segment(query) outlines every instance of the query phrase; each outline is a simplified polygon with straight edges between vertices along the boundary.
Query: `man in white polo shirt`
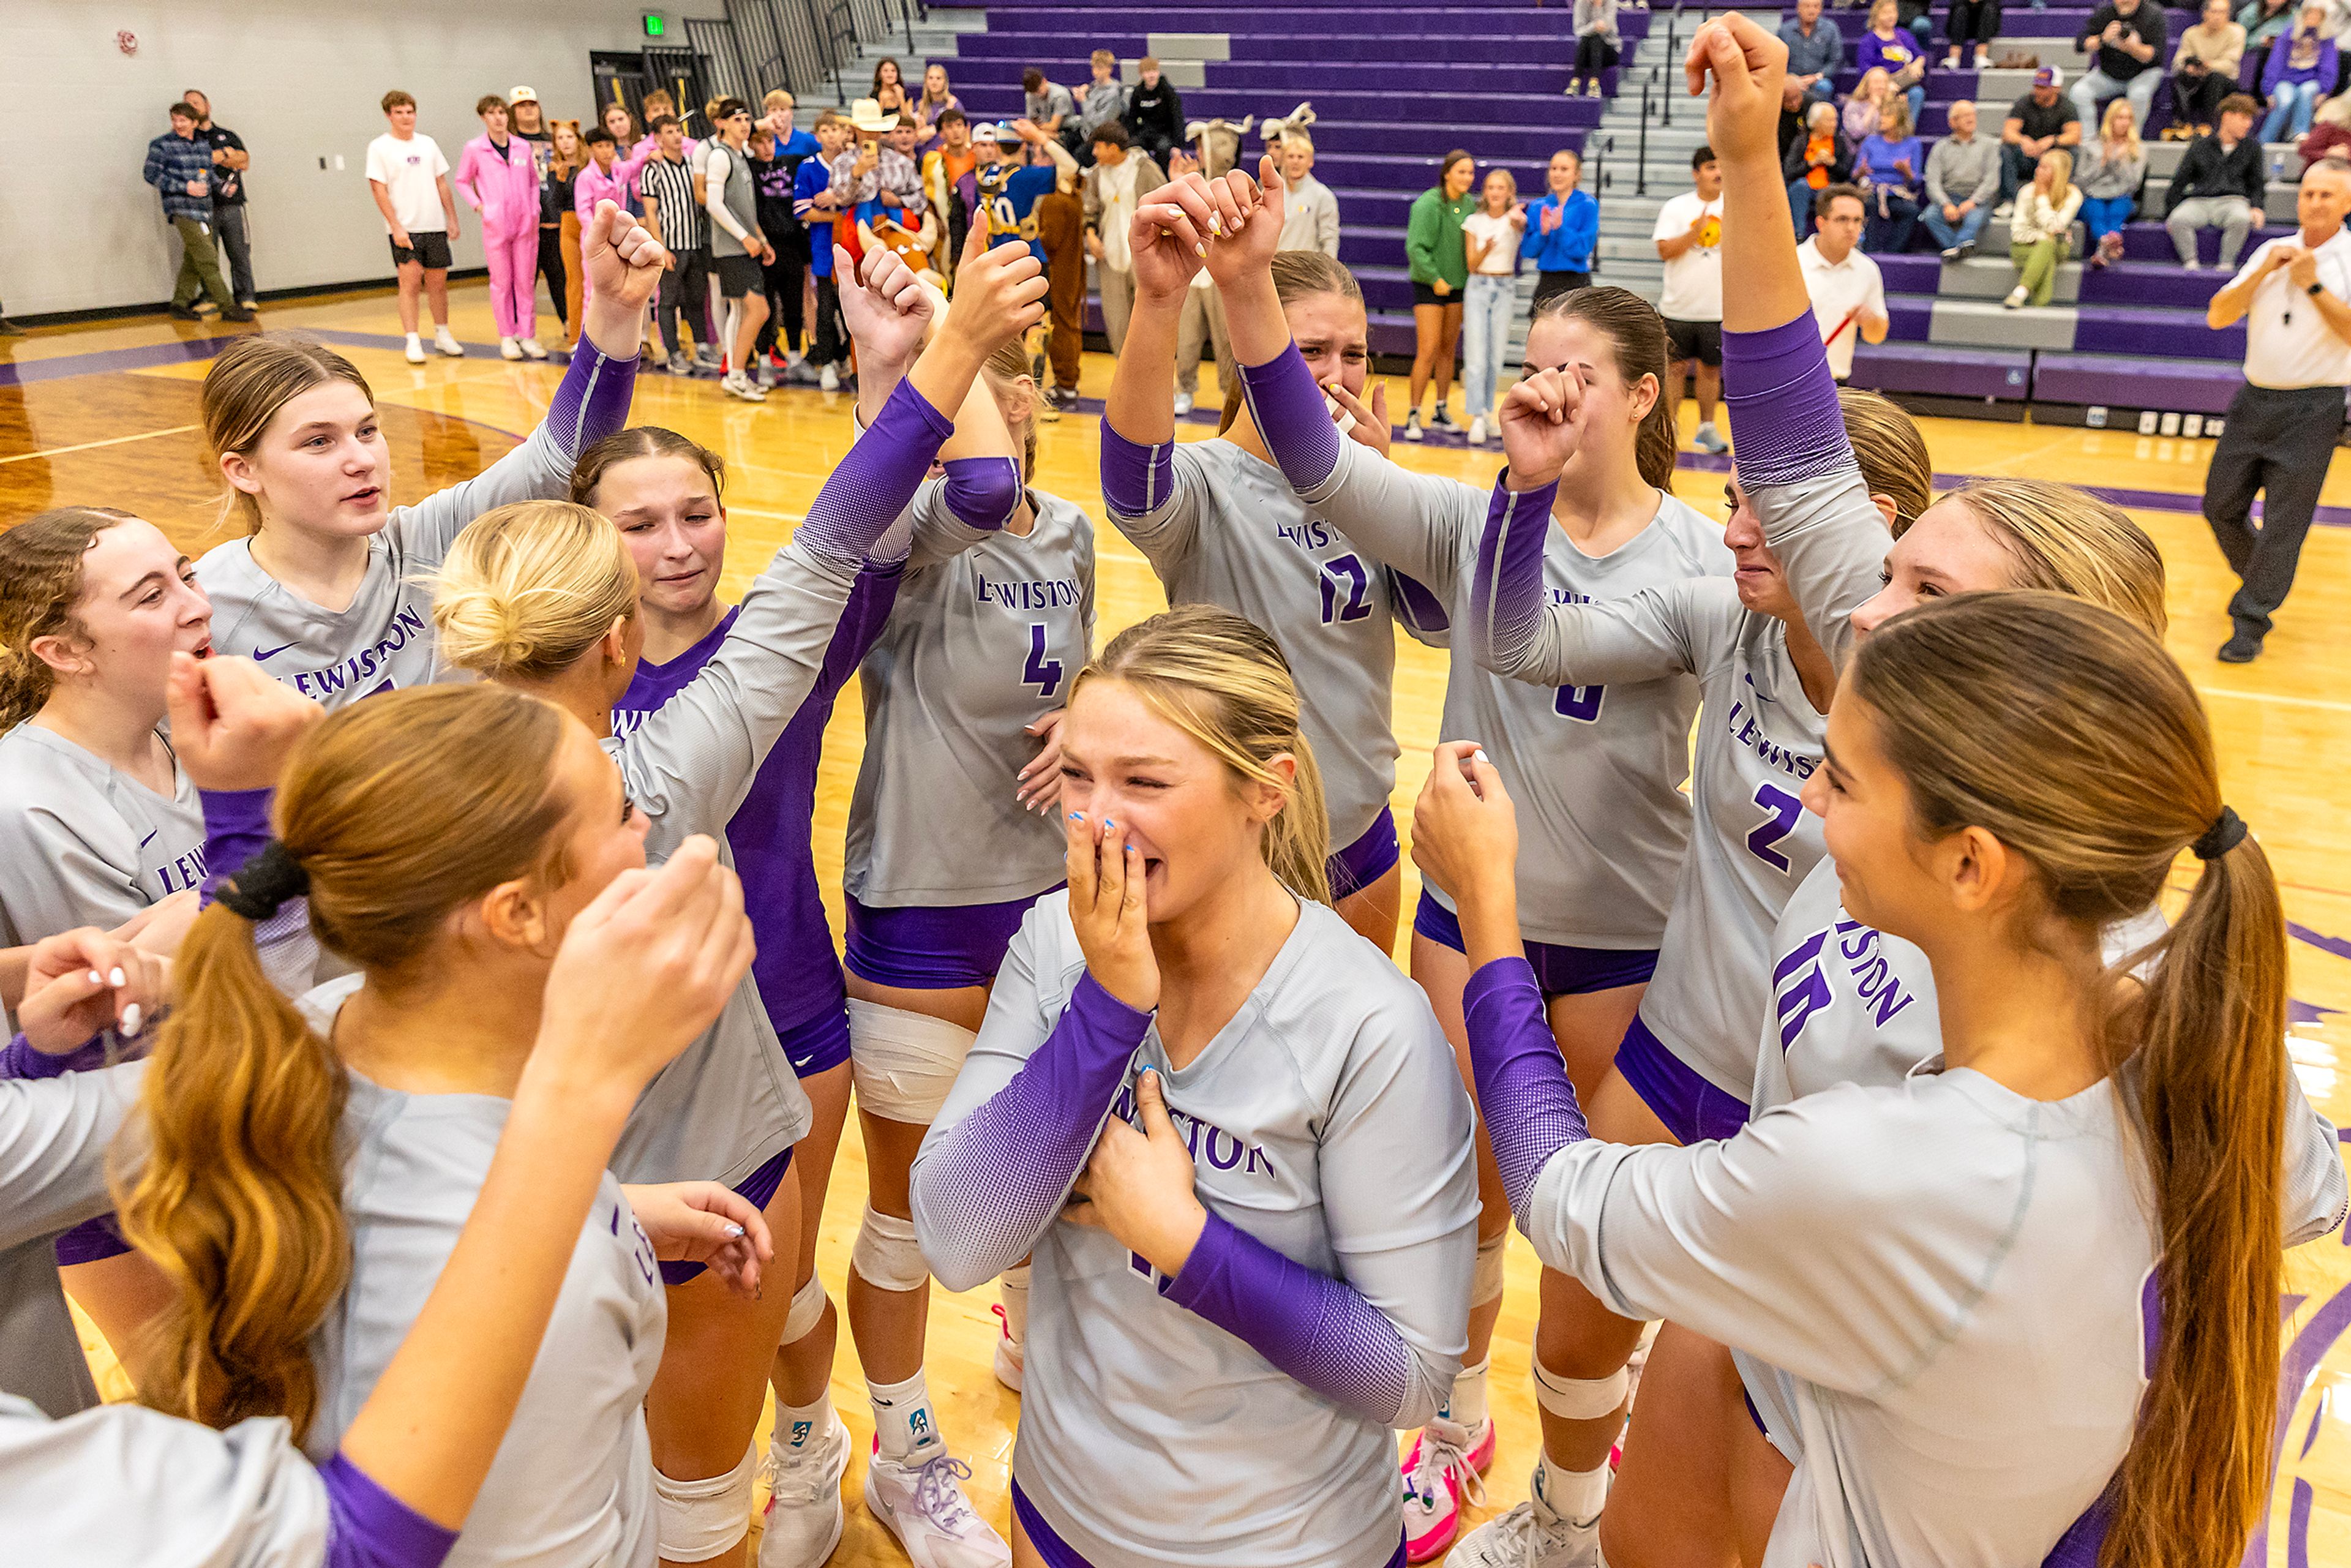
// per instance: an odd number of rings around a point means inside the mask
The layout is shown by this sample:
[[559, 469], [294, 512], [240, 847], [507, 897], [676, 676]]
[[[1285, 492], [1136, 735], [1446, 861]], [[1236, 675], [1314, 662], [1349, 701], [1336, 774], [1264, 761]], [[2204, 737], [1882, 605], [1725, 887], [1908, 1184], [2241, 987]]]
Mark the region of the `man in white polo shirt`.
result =
[[[2351, 204], [2351, 169], [2322, 162], [2304, 173], [2297, 196], [2298, 232], [2262, 244], [2209, 305], [2208, 324], [2221, 330], [2241, 319], [2247, 321], [2246, 385], [2234, 397], [2208, 472], [2202, 511], [2241, 586], [2230, 603], [2233, 634], [2217, 654], [2224, 663], [2248, 663], [2259, 656], [2273, 617], [2286, 597], [2345, 418], [2346, 387], [2351, 385], [2351, 240], [2342, 225]], [[2257, 491], [2264, 497], [2262, 525], [2253, 528], [2250, 512]]]
[[1841, 183], [1823, 189], [1814, 200], [1816, 232], [1799, 247], [1800, 265], [1834, 379], [1842, 384], [1850, 378], [1855, 340], [1883, 343], [1890, 329], [1881, 271], [1876, 261], [1857, 247], [1865, 225], [1865, 200], [1859, 187]]

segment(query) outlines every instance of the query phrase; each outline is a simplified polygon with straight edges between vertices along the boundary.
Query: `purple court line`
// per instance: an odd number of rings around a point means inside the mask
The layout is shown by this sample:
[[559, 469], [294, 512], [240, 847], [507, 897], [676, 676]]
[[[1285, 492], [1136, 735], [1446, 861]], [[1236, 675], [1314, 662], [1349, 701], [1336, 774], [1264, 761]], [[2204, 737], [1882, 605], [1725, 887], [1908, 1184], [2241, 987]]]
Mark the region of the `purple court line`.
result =
[[81, 376], [204, 361], [216, 356], [242, 334], [224, 334], [123, 349], [0, 363], [0, 386], [12, 386]]

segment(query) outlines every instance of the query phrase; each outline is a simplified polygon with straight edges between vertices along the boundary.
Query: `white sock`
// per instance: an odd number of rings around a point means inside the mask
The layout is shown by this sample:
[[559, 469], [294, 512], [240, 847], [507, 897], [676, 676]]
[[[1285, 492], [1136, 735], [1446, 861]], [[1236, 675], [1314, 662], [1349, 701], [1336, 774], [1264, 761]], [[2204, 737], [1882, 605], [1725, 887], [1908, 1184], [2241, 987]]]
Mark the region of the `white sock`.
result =
[[919, 1371], [912, 1377], [899, 1384], [881, 1385], [868, 1381], [869, 1396], [872, 1405], [879, 1451], [883, 1458], [904, 1460], [918, 1447], [944, 1442], [937, 1431], [925, 1375]]
[[1488, 1384], [1491, 1354], [1488, 1357], [1472, 1366], [1465, 1366], [1454, 1380], [1449, 1399], [1450, 1418], [1470, 1431], [1473, 1436], [1489, 1421]]
[[834, 1419], [829, 1388], [811, 1404], [802, 1406], [787, 1406], [778, 1401], [770, 1448], [773, 1455], [779, 1462], [799, 1458], [813, 1442], [820, 1440], [830, 1429]]
[[408, 332], [405, 339], [409, 344], [421, 346], [421, 335], [417, 332]]
[[1595, 1523], [1604, 1507], [1611, 1473], [1605, 1461], [1589, 1471], [1571, 1471], [1561, 1467], [1545, 1453], [1541, 1456], [1533, 1480], [1533, 1492], [1562, 1519], [1580, 1527]]
[[1024, 1342], [1030, 1286], [1030, 1266], [1023, 1264], [1006, 1270], [999, 1279], [1000, 1293], [1008, 1336], [1017, 1347]]

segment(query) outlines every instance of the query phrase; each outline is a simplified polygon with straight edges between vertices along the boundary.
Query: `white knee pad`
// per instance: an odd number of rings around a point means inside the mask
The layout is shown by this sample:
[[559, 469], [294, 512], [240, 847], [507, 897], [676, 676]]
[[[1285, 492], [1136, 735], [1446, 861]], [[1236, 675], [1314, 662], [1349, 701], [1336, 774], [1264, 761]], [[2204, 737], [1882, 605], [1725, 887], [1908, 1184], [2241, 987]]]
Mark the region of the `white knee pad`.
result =
[[852, 1249], [851, 1266], [856, 1273], [879, 1289], [902, 1292], [918, 1290], [929, 1279], [929, 1271], [911, 1221], [878, 1212], [868, 1204]]
[[1470, 1303], [1473, 1309], [1500, 1299], [1504, 1293], [1504, 1270], [1509, 1234], [1507, 1230], [1489, 1241], [1482, 1239], [1478, 1243], [1472, 1279]]
[[655, 1469], [658, 1552], [663, 1559], [676, 1563], [696, 1563], [710, 1560], [729, 1550], [747, 1534], [758, 1457], [755, 1443], [736, 1468], [720, 1477], [679, 1481]]
[[1622, 1367], [1610, 1375], [1595, 1379], [1565, 1378], [1547, 1370], [1537, 1358], [1531, 1365], [1537, 1401], [1541, 1409], [1563, 1419], [1583, 1420], [1597, 1419], [1614, 1414], [1625, 1401], [1631, 1382], [1627, 1371]]
[[886, 1120], [921, 1126], [935, 1121], [977, 1035], [947, 1021], [911, 1011], [852, 998], [848, 1003], [853, 1084], [861, 1108]]
[[805, 1337], [820, 1324], [828, 1301], [820, 1278], [812, 1274], [810, 1280], [798, 1290], [793, 1296], [779, 1341], [783, 1344], [793, 1343]]

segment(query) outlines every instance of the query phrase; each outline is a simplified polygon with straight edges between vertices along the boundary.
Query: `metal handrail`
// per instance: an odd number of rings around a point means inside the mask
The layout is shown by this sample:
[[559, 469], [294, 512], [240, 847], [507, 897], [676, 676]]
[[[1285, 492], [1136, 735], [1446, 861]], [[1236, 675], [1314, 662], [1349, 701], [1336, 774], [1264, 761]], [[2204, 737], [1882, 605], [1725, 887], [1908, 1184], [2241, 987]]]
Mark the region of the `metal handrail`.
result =
[[1641, 86], [1642, 106], [1637, 137], [1635, 197], [1646, 197], [1646, 135], [1650, 120], [1650, 97], [1653, 85], [1645, 81]]

